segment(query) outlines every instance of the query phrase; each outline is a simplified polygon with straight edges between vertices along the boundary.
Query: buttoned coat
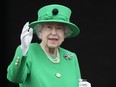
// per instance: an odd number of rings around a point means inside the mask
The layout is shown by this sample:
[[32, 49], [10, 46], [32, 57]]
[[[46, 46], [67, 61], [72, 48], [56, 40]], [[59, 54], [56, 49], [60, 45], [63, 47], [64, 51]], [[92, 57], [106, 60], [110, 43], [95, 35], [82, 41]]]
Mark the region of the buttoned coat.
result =
[[[77, 56], [76, 55], [74, 52], [72, 52], [60, 47], [58, 48], [60, 56], [60, 63], [54, 64], [56, 63], [51, 62], [47, 57], [45, 53], [42, 49], [40, 45], [37, 43], [31, 43], [27, 54], [26, 56], [22, 56], [22, 51], [21, 53], [20, 45], [17, 47], [13, 60], [10, 64], [7, 69], [7, 79], [12, 82], [17, 83], [18, 83], [20, 87], [78, 87], [78, 79], [80, 79], [81, 78], [79, 65]], [[66, 56], [66, 54], [68, 55], [68, 54], [72, 56]]]

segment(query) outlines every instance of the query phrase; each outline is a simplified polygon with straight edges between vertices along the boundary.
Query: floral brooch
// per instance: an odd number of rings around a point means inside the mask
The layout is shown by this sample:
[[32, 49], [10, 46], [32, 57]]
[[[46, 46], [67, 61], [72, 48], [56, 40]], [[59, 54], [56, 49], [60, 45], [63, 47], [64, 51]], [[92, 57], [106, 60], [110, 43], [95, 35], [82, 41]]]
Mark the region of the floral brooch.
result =
[[72, 53], [65, 53], [64, 56], [65, 59], [72, 59], [73, 56]]

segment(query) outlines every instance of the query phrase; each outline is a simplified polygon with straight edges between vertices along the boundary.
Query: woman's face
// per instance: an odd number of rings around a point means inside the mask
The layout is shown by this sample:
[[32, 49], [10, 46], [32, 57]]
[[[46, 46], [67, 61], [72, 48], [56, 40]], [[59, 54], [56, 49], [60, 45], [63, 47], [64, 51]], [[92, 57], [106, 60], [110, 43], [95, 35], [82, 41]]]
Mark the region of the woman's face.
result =
[[45, 47], [52, 48], [56, 48], [61, 45], [61, 44], [64, 40], [64, 25], [59, 23], [43, 23], [42, 28], [39, 33], [41, 37], [42, 41], [42, 43]]

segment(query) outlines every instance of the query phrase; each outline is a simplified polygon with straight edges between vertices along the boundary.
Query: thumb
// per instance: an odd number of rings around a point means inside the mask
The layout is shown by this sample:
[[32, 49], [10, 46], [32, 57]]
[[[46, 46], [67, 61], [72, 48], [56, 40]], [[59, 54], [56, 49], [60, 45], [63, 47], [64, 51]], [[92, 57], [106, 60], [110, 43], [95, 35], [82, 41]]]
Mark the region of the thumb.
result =
[[33, 29], [31, 27], [29, 30], [29, 36], [33, 36]]
[[29, 30], [29, 35], [28, 33], [29, 37], [28, 36], [29, 40], [28, 38], [29, 43], [30, 43], [32, 39], [33, 35], [33, 29], [31, 27]]

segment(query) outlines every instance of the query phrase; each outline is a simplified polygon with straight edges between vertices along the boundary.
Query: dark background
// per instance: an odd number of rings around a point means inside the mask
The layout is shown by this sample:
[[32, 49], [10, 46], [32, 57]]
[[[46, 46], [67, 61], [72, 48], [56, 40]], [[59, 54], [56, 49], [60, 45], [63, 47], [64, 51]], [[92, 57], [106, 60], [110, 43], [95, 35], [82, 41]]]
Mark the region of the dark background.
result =
[[[1, 32], [0, 37], [2, 41], [1, 41], [0, 45], [1, 45], [0, 49], [2, 49], [0, 53], [2, 54], [0, 66], [0, 84], [1, 82], [3, 87], [18, 87], [18, 85], [10, 82], [6, 79], [7, 67], [9, 65], [12, 60], [16, 48], [20, 43], [20, 34], [23, 26], [27, 21], [31, 22], [36, 20], [37, 18], [37, 12], [39, 8], [45, 5], [54, 3], [61, 4], [67, 6], [72, 9], [71, 22], [72, 22], [76, 24], [80, 29], [81, 30], [80, 34], [76, 37], [71, 39], [66, 39], [62, 45], [62, 47], [63, 47], [76, 53], [77, 54], [80, 65], [81, 72], [82, 74], [82, 78], [87, 79], [92, 85], [92, 87], [114, 87], [115, 83], [116, 65], [116, 50], [115, 52], [116, 45], [115, 40], [116, 42], [116, 33], [115, 35], [116, 27], [116, 22], [115, 18], [116, 14], [115, 7], [115, 1], [109, 0], [108, 1], [104, 0], [53, 0], [5, 0], [4, 3], [0, 3], [5, 5], [1, 7], [1, 19], [3, 19], [1, 25]], [[39, 42], [35, 34], [32, 42]]]

